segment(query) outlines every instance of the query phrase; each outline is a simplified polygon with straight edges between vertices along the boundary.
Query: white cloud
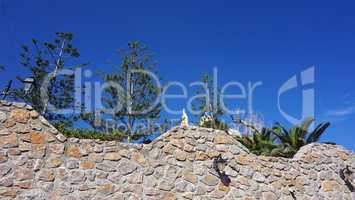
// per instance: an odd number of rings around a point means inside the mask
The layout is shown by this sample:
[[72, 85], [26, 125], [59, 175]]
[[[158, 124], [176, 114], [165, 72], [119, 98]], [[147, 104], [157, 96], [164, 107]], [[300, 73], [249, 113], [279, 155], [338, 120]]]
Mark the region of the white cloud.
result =
[[338, 107], [338, 109], [330, 110], [326, 113], [326, 116], [329, 117], [343, 120], [347, 117], [351, 115], [355, 114], [355, 93], [353, 92], [348, 92], [344, 97], [341, 106]]
[[327, 116], [332, 117], [343, 117], [351, 115], [355, 113], [355, 105], [353, 105], [348, 107], [347, 107], [334, 110], [331, 110], [327, 112]]

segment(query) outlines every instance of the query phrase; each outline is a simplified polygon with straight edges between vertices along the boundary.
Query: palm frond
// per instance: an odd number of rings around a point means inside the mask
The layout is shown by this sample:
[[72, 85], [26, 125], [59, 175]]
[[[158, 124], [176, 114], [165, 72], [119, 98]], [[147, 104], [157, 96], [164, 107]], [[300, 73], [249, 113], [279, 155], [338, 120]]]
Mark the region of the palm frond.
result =
[[325, 131], [331, 124], [328, 122], [326, 123], [322, 123], [317, 126], [314, 131], [312, 131], [309, 135], [307, 139], [307, 143], [311, 143], [319, 141], [320, 138]]
[[302, 130], [307, 132], [314, 121], [315, 121], [313, 117], [309, 117], [307, 118], [303, 121], [303, 122], [300, 127]]

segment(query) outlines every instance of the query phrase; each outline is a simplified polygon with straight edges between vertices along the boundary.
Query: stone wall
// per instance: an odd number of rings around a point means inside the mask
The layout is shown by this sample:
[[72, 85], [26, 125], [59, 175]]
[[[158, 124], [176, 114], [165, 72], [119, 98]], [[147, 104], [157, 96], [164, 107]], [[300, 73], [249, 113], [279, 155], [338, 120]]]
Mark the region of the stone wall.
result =
[[[354, 171], [355, 165], [355, 155], [339, 146], [322, 144], [313, 144], [306, 146], [292, 159], [261, 157], [250, 154], [247, 149], [224, 132], [194, 127], [173, 129], [147, 145], [140, 145], [124, 144], [116, 142], [105, 142], [94, 140], [81, 140], [73, 138], [66, 138], [54, 128], [42, 117], [30, 107], [23, 104], [0, 102], [0, 199], [64, 199], [68, 200], [91, 199], [190, 199], [242, 199], [246, 200], [259, 199], [273, 200], [280, 199], [288, 200], [299, 199], [337, 199], [342, 200], [351, 199], [351, 194], [338, 172], [348, 166]], [[228, 165], [225, 170], [232, 182], [229, 186], [223, 185], [212, 166], [213, 158], [219, 154], [228, 159]]]

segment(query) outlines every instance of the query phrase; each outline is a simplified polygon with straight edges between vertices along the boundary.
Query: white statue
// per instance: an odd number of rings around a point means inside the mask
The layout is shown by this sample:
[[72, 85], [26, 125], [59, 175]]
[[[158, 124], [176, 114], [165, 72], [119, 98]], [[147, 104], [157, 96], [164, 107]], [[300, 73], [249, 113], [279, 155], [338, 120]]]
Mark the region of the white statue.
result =
[[185, 109], [183, 109], [183, 111], [181, 119], [181, 127], [188, 127], [189, 126], [188, 117], [185, 111]]

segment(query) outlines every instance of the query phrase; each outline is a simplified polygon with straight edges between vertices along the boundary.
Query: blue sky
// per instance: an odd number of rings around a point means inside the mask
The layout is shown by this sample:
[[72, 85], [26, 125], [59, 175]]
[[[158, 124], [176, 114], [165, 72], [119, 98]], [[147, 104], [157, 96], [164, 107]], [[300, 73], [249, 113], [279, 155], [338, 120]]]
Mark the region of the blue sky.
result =
[[[80, 49], [82, 61], [90, 61], [90, 68], [107, 70], [106, 60], [117, 58], [115, 50], [125, 46], [129, 40], [139, 40], [147, 43], [155, 54], [155, 59], [159, 61], [159, 69], [164, 81], [181, 81], [186, 84], [199, 79], [204, 73], [212, 73], [212, 69], [217, 66], [219, 71], [219, 80], [221, 84], [231, 81], [239, 81], [245, 85], [249, 82], [263, 81], [263, 85], [257, 88], [254, 94], [254, 109], [262, 113], [267, 122], [284, 121], [277, 107], [277, 91], [285, 81], [311, 66], [316, 67], [316, 79], [313, 86], [316, 92], [316, 116], [317, 122], [328, 120], [332, 122], [332, 126], [323, 138], [324, 141], [334, 141], [351, 149], [355, 150], [355, 124], [355, 86], [354, 82], [355, 66], [355, 26], [354, 1], [293, 1], [198, 1], [185, 0], [173, 1], [71, 1], [66, 0], [50, 1], [0, 0], [0, 63], [7, 67], [7, 71], [0, 74], [0, 85], [4, 85], [9, 79], [13, 79], [17, 75], [25, 74], [25, 70], [19, 65], [19, 46], [30, 41], [34, 37], [42, 40], [51, 39], [55, 31], [67, 31], [75, 34], [75, 45]], [[285, 95], [282, 105], [293, 115], [299, 115], [302, 87]], [[171, 107], [183, 108], [184, 102], [171, 102]], [[232, 102], [241, 107], [245, 106], [246, 100]]]

